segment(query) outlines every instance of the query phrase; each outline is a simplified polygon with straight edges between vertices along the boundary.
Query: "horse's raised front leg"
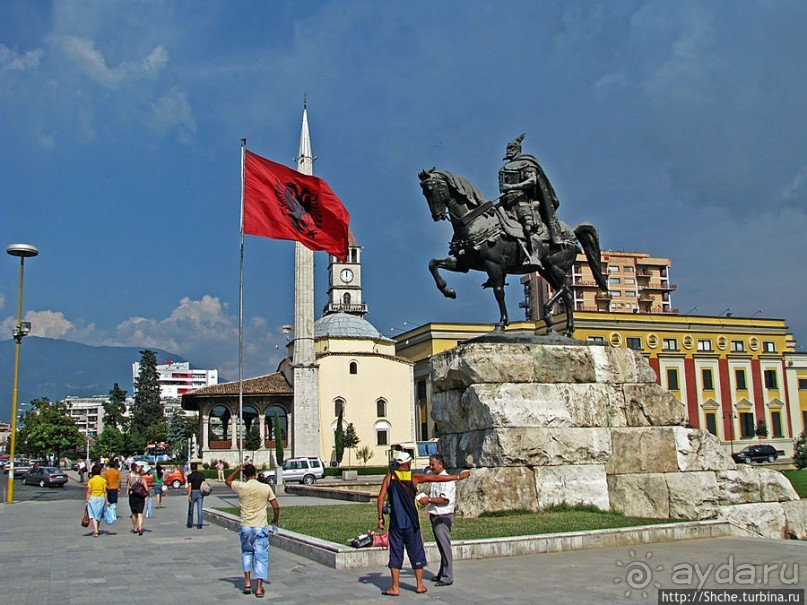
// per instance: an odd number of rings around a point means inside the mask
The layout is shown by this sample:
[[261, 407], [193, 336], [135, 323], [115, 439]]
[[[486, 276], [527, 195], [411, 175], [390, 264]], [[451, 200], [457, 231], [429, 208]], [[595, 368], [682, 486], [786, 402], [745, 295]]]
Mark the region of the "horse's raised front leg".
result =
[[455, 299], [457, 294], [452, 288], [448, 288], [446, 282], [439, 273], [439, 269], [445, 269], [449, 271], [460, 271], [457, 267], [458, 261], [456, 257], [452, 256], [440, 259], [431, 259], [429, 263], [429, 270], [435, 281], [437, 288], [445, 297]]

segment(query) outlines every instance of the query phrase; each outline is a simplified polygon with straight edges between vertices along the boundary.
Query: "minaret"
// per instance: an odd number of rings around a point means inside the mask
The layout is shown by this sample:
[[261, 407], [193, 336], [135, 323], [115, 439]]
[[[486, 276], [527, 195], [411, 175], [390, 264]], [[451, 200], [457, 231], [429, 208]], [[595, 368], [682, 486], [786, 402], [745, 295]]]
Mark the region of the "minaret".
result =
[[[315, 362], [314, 339], [314, 252], [298, 242], [295, 245], [295, 285], [293, 366], [294, 384], [292, 451], [293, 456], [320, 456], [320, 429], [318, 391], [318, 369]], [[313, 176], [313, 161], [306, 104], [304, 104], [297, 168], [300, 173]]]

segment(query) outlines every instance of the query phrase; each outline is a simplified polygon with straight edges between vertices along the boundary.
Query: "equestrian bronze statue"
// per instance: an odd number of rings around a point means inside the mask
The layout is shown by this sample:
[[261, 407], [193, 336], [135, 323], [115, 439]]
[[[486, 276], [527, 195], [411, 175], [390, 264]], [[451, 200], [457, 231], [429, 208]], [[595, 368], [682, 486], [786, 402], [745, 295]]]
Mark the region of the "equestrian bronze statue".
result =
[[508, 144], [504, 165], [499, 174], [500, 195], [492, 200], [486, 200], [479, 190], [462, 177], [432, 168], [419, 173], [420, 184], [429, 206], [434, 221], [450, 220], [454, 231], [447, 258], [430, 260], [429, 268], [438, 288], [447, 297], [456, 299], [456, 295], [439, 273], [440, 269], [465, 273], [472, 270], [485, 272], [489, 278], [482, 286], [492, 289], [499, 306], [500, 318], [495, 328], [502, 331], [509, 323], [504, 291], [506, 275], [520, 275], [537, 271], [549, 284], [555, 294], [543, 305], [542, 314], [549, 334], [553, 328], [551, 309], [558, 300], [562, 301], [566, 311], [565, 335], [570, 337], [574, 330], [574, 296], [567, 284], [567, 274], [573, 265], [580, 244], [598, 286], [604, 291], [609, 290], [601, 269], [599, 237], [596, 228], [590, 223], [580, 223], [573, 230], [554, 215], [558, 205], [557, 196], [537, 160], [532, 156], [521, 153], [522, 136]]

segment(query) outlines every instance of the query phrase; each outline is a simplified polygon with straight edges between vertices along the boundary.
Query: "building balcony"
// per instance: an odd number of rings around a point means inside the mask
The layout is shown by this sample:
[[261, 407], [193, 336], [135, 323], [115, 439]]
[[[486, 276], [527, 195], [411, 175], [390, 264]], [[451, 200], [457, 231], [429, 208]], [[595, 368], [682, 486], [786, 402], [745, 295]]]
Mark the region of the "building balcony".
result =
[[614, 297], [613, 296], [610, 292], [599, 291], [595, 296], [596, 299], [601, 300], [610, 300]]
[[581, 288], [599, 288], [596, 282], [592, 280], [581, 280], [583, 279], [574, 281], [571, 285], [572, 288], [580, 287]]
[[673, 291], [677, 290], [677, 284], [640, 284], [639, 287], [642, 290], [648, 290], [669, 291]]
[[338, 312], [349, 313], [359, 313], [366, 314], [368, 311], [366, 303], [353, 304], [329, 303], [323, 310], [324, 313], [334, 313]]

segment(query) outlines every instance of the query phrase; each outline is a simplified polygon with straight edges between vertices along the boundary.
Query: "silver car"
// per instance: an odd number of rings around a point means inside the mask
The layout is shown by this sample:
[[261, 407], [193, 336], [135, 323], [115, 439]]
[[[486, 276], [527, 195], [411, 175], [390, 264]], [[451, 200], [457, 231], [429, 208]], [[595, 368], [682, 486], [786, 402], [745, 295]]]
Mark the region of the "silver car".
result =
[[[298, 482], [308, 485], [314, 484], [316, 480], [325, 477], [325, 466], [321, 459], [314, 457], [307, 457], [305, 458], [296, 458], [284, 460], [281, 466], [282, 470], [282, 477], [284, 482]], [[269, 469], [260, 471], [257, 478], [261, 481], [273, 485], [276, 483], [276, 469]]]
[[63, 487], [67, 483], [68, 479], [67, 475], [57, 468], [53, 467], [37, 467], [28, 472], [23, 478], [23, 484], [28, 485], [37, 485], [41, 487], [52, 487], [50, 486]]

